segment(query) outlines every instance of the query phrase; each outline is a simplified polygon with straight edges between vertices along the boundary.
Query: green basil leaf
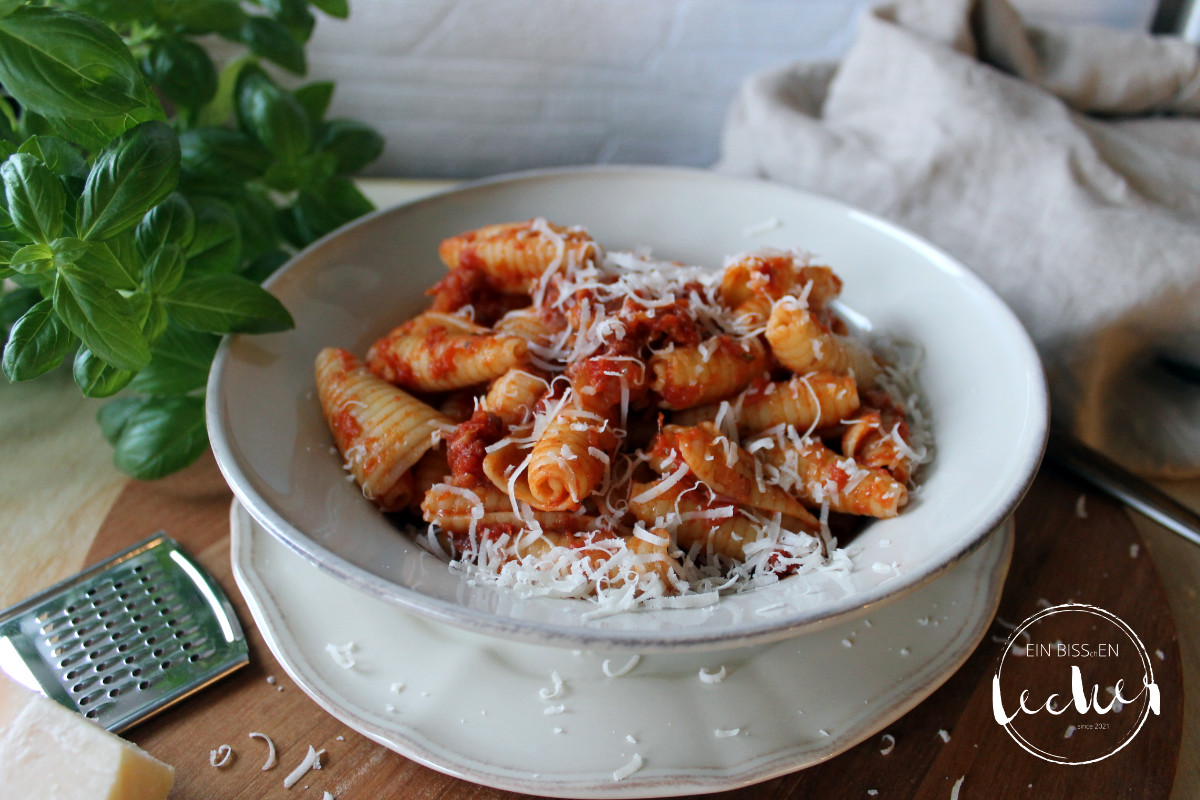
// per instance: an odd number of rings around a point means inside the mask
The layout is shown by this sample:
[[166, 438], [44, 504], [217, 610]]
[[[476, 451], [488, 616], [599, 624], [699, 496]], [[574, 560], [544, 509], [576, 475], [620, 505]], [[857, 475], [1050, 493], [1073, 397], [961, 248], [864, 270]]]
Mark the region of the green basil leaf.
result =
[[263, 183], [270, 188], [283, 193], [292, 192], [303, 186], [323, 184], [335, 175], [336, 159], [331, 153], [312, 153], [301, 156], [297, 161], [276, 163], [271, 166], [263, 177]]
[[37, 291], [43, 296], [50, 296], [53, 291], [53, 286], [57, 276], [56, 271], [47, 271], [34, 274], [25, 274], [15, 273], [7, 279], [22, 289], [32, 289]]
[[97, 414], [97, 420], [102, 434], [108, 443], [115, 447], [133, 414], [147, 402], [147, 398], [131, 397], [124, 397], [112, 401], [101, 407]]
[[306, 84], [293, 90], [293, 95], [305, 110], [314, 128], [320, 123], [328, 109], [334, 92], [335, 84], [331, 81], [323, 81]]
[[207, 450], [208, 442], [205, 423], [203, 398], [192, 395], [146, 399], [123, 420], [115, 447], [114, 462], [119, 469], [141, 480], [152, 480], [181, 469], [194, 461]]
[[357, 172], [375, 160], [382, 154], [385, 143], [383, 137], [371, 128], [359, 122], [345, 119], [335, 119], [327, 122], [322, 126], [316, 144], [316, 149], [335, 156], [335, 171], [339, 174], [348, 174]]
[[307, 43], [310, 38], [316, 23], [316, 18], [308, 8], [307, 0], [260, 0], [262, 7], [269, 13], [272, 18], [284, 26], [298, 43]]
[[[112, 256], [121, 266], [135, 286], [140, 284], [144, 260], [136, 245], [134, 230], [127, 230], [122, 233], [109, 238], [102, 243], [108, 250]], [[97, 245], [101, 243], [92, 243]]]
[[42, 293], [35, 289], [17, 288], [0, 294], [0, 339], [6, 339], [15, 323], [31, 308], [43, 299]]
[[24, 246], [15, 242], [0, 240], [0, 265], [8, 265], [12, 263], [13, 257]]
[[153, 395], [175, 395], [186, 394], [204, 387], [220, 340], [219, 336], [187, 330], [175, 325], [170, 325], [152, 347], [152, 361], [134, 379], [130, 387], [139, 393]]
[[257, 59], [250, 53], [229, 62], [219, 72], [217, 92], [213, 100], [201, 109], [195, 121], [195, 125], [207, 127], [223, 126], [234, 113], [234, 96], [237, 80], [242, 70], [248, 66], [257, 63]]
[[35, 275], [53, 270], [55, 266], [54, 257], [54, 252], [50, 245], [38, 243], [20, 247], [8, 257], [8, 262], [13, 271], [25, 275]]
[[153, 348], [153, 343], [165, 332], [170, 323], [168, 314], [160, 299], [147, 297], [147, 306], [143, 321], [143, 332]]
[[165, 243], [170, 242], [185, 248], [189, 246], [194, 238], [196, 225], [195, 213], [186, 198], [181, 193], [172, 193], [161, 203], [147, 213], [137, 225], [135, 234], [137, 246], [140, 254], [145, 257], [157, 250]]
[[179, 37], [167, 35], [154, 41], [142, 63], [142, 69], [153, 84], [178, 105], [187, 108], [197, 108], [210, 101], [217, 94], [218, 76], [215, 65], [205, 49], [192, 41]]
[[153, 0], [55, 0], [55, 4], [99, 18], [109, 23], [126, 23], [149, 19], [154, 16], [154, 5]]
[[240, 131], [216, 127], [200, 127], [182, 133], [179, 137], [181, 152], [181, 168], [186, 175], [213, 179], [233, 184], [239, 187], [246, 182], [262, 176], [271, 163], [271, 155], [248, 134]]
[[107, 363], [84, 346], [77, 351], [73, 366], [73, 376], [84, 397], [97, 398], [110, 397], [128, 385], [136, 372], [116, 368]]
[[180, 325], [191, 330], [223, 334], [232, 333], [262, 333], [282, 331], [295, 326], [291, 316], [275, 297], [252, 281], [237, 275], [202, 275], [184, 278], [173, 294], [161, 298], [172, 319]]
[[186, 260], [183, 249], [179, 245], [168, 242], [161, 245], [146, 261], [143, 279], [144, 289], [152, 295], [169, 294], [178, 286], [183, 277]]
[[89, 168], [83, 153], [74, 145], [69, 142], [54, 136], [39, 135], [31, 137], [20, 145], [18, 152], [29, 154], [37, 158], [53, 173], [60, 178], [65, 177], [86, 178]]
[[287, 27], [271, 18], [259, 16], [253, 16], [246, 18], [235, 35], [236, 39], [247, 46], [256, 54], [297, 75], [304, 75], [307, 69], [305, 53], [302, 43], [296, 40]]
[[36, 242], [48, 243], [61, 234], [67, 193], [58, 179], [37, 157], [23, 153], [18, 153], [9, 157], [0, 167], [0, 179], [3, 183], [8, 212], [14, 224], [21, 233]]
[[277, 209], [266, 194], [248, 186], [245, 193], [234, 201], [233, 210], [240, 229], [242, 250], [241, 258], [243, 262], [255, 259], [262, 254], [276, 249], [281, 241], [282, 234], [279, 228]]
[[38, 302], [16, 321], [10, 330], [4, 350], [2, 363], [5, 376], [12, 382], [28, 380], [39, 376], [59, 366], [67, 353], [77, 344], [77, 340], [58, 316], [54, 313], [52, 301], [47, 298]]
[[145, 292], [139, 291], [129, 296], [129, 300], [145, 337], [151, 348], [152, 355], [154, 343], [166, 329], [170, 321], [166, 311], [161, 302], [158, 298]]
[[262, 254], [251, 261], [245, 266], [240, 274], [259, 285], [269, 277], [291, 258], [290, 254], [282, 250], [273, 250]]
[[83, 118], [114, 116], [131, 110], [145, 103], [145, 81], [129, 49], [118, 35], [98, 20], [85, 15], [54, 8], [27, 6], [0, 20], [0, 83], [26, 109], [52, 117]]
[[26, 0], [0, 0], [0, 17], [5, 17], [11, 14], [11, 13], [25, 4]]
[[309, 0], [313, 5], [328, 15], [338, 19], [347, 19], [350, 13], [348, 0]]
[[165, 120], [165, 115], [160, 107], [143, 106], [127, 113], [110, 117], [78, 119], [50, 118], [45, 119], [45, 128], [56, 135], [78, 144], [90, 152], [98, 152], [106, 147], [115, 139], [144, 122]]
[[0, 138], [14, 142], [20, 141], [20, 137], [17, 134], [19, 123], [15, 112], [10, 101], [7, 97], [0, 96]]
[[53, 289], [54, 309], [74, 334], [99, 357], [118, 369], [137, 370], [144, 366], [150, 359], [149, 347], [129, 302], [100, 279], [74, 265], [59, 269]]
[[180, 28], [180, 32], [191, 35], [215, 33], [230, 36], [235, 35], [247, 17], [237, 0], [171, 0], [165, 4], [164, 15], [172, 23]]
[[53, 254], [53, 263], [55, 268], [66, 267], [80, 262], [85, 256], [88, 250], [89, 243], [70, 237], [65, 237], [54, 240], [49, 246]]
[[224, 202], [208, 199], [199, 199], [194, 205], [196, 217], [195, 234], [186, 251], [189, 273], [230, 273], [235, 271], [241, 263], [242, 245], [238, 220], [232, 208]]
[[151, 121], [139, 125], [113, 141], [97, 158], [87, 179], [77, 216], [79, 236], [86, 239], [104, 239], [136, 224], [144, 214], [168, 196], [177, 184], [180, 165], [179, 141], [171, 128], [164, 123]]
[[89, 242], [81, 240], [59, 240], [59, 242], [75, 242], [81, 247], [73, 261], [76, 267], [110, 287], [119, 291], [135, 291], [139, 284], [140, 265], [122, 258], [110, 247], [111, 240], [104, 242]]
[[240, 74], [235, 96], [237, 118], [240, 126], [282, 162], [294, 163], [310, 150], [312, 142], [312, 129], [306, 112], [294, 96], [276, 86], [261, 68], [247, 67]]
[[319, 187], [302, 189], [298, 194], [295, 204], [291, 209], [297, 229], [306, 244], [373, 210], [373, 204], [347, 179], [338, 177], [330, 180]]

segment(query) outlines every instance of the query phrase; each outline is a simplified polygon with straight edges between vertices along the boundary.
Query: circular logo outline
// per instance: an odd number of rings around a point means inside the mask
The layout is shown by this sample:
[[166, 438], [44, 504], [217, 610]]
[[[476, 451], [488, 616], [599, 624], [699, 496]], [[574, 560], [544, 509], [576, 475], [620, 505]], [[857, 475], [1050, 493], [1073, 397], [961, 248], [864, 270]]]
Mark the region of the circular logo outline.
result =
[[[1154, 686], [1153, 667], [1147, 650], [1140, 639], [1130, 626], [1114, 614], [1097, 606], [1080, 603], [1064, 603], [1042, 609], [1032, 615], [1014, 629], [1009, 636], [995, 673], [994, 680], [998, 684], [1005, 660], [1008, 656], [1016, 639], [1033, 624], [1049, 616], [1068, 611], [1076, 611], [1096, 615], [1117, 626], [1134, 644], [1140, 657], [1145, 673], [1143, 680], [1146, 688]], [[1052, 763], [1074, 766], [1092, 764], [1110, 757], [1126, 747], [1139, 733], [1151, 711], [1151, 703], [1148, 697], [1143, 705], [1136, 725], [1126, 739], [1108, 754], [1084, 761], [1072, 761], [1043, 750], [1027, 740], [1013, 728], [1012, 721], [1000, 724], [1017, 744], [1032, 755]]]

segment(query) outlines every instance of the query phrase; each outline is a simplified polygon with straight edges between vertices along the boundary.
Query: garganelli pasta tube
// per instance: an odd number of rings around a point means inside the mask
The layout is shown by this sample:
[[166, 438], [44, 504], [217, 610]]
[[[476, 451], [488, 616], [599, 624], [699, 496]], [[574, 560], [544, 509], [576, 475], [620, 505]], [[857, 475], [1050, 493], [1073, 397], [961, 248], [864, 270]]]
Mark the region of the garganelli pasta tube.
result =
[[792, 426], [803, 432], [813, 427], [834, 425], [860, 407], [856, 381], [850, 376], [824, 372], [814, 372], [792, 377], [785, 381], [764, 383], [750, 388], [741, 397], [736, 411], [739, 428], [748, 433], [753, 433], [780, 425]]
[[474, 579], [526, 595], [591, 599], [601, 615], [638, 607], [703, 604], [734, 591], [842, 565], [848, 557], [837, 541], [857, 518], [887, 518], [903, 513], [914, 473], [931, 453], [909, 366], [878, 358], [837, 313], [843, 286], [838, 275], [799, 252], [766, 248], [730, 256], [718, 269], [653, 258], [648, 251], [608, 251], [581, 226], [563, 226], [540, 218], [485, 226], [446, 239], [438, 251], [448, 273], [429, 290], [428, 308], [376, 339], [361, 363], [347, 351], [330, 348], [317, 357], [317, 383], [321, 406], [345, 466], [370, 500], [428, 526], [420, 541]]
[[730, 336], [722, 335], [696, 345], [656, 354], [649, 359], [654, 378], [649, 387], [662, 398], [661, 407], [668, 409], [683, 409], [725, 399], [738, 393], [767, 370], [768, 364], [765, 349], [757, 339], [740, 340]]
[[779, 482], [801, 498], [815, 504], [827, 504], [831, 510], [842, 513], [882, 518], [895, 517], [907, 501], [907, 488], [884, 470], [857, 464], [853, 459], [840, 455], [816, 439], [808, 438], [798, 442], [782, 441], [772, 448], [764, 450], [764, 462], [780, 472]]
[[408, 470], [436, 443], [437, 438], [452, 427], [450, 420], [419, 400], [380, 379], [368, 370], [350, 352], [337, 348], [325, 348], [316, 359], [316, 382], [321, 408], [348, 469], [362, 487], [365, 495], [373, 499], [385, 510], [398, 510], [408, 503], [413, 486]]
[[524, 361], [527, 348], [526, 342], [519, 337], [499, 334], [458, 333], [438, 326], [410, 334], [402, 326], [376, 342], [367, 354], [367, 366], [383, 379], [406, 389], [428, 392], [436, 392], [467, 387], [496, 378]]
[[491, 225], [444, 240], [439, 250], [440, 259], [451, 269], [478, 269], [487, 274], [493, 285], [506, 292], [526, 292], [548, 269], [564, 267], [596, 257], [597, 249], [590, 236], [580, 228], [565, 228], [538, 219], [526, 222]]
[[615, 422], [609, 409], [603, 405], [590, 402], [588, 396], [573, 393], [560, 404], [542, 431], [531, 452], [528, 474], [529, 489], [538, 507], [550, 510], [575, 509], [603, 480], [610, 458], [608, 454], [615, 446], [617, 437], [613, 427]]

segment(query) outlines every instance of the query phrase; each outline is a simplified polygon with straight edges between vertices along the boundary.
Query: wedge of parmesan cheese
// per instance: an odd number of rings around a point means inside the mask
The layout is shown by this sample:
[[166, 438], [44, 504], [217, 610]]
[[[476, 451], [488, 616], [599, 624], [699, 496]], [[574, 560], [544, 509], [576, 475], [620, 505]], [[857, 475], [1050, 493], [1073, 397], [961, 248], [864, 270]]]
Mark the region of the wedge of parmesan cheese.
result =
[[79, 714], [21, 686], [0, 673], [0, 761], [5, 767], [3, 795], [7, 797], [49, 800], [163, 800], [173, 784], [174, 769]]

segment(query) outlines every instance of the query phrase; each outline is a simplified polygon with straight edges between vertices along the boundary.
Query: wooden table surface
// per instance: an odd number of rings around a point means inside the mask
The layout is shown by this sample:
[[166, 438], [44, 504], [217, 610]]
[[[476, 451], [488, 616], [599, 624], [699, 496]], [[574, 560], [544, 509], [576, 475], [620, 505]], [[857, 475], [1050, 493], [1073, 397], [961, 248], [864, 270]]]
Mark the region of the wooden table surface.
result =
[[[0, 378], [0, 607], [5, 607], [84, 567], [105, 519], [121, 516], [114, 504], [130, 482], [111, 465], [111, 450], [100, 434], [94, 417], [102, 402], [81, 399], [68, 370], [60, 370], [28, 384], [9, 384]], [[1196, 613], [1200, 571], [1200, 548], [1132, 513], [1132, 522], [1158, 572], [1177, 631], [1184, 697], [1182, 736], [1170, 799], [1200, 798], [1200, 613]], [[412, 198], [445, 185], [431, 182], [364, 181], [364, 188], [380, 207]], [[1200, 507], [1200, 481], [1164, 484], [1169, 493]], [[437, 791], [437, 796], [452, 797], [469, 794], [462, 784], [447, 783]], [[1045, 763], [1040, 768], [1048, 780], [1063, 769]], [[1164, 697], [1164, 706], [1180, 703], [1178, 698]], [[378, 747], [380, 760], [390, 755]]]

